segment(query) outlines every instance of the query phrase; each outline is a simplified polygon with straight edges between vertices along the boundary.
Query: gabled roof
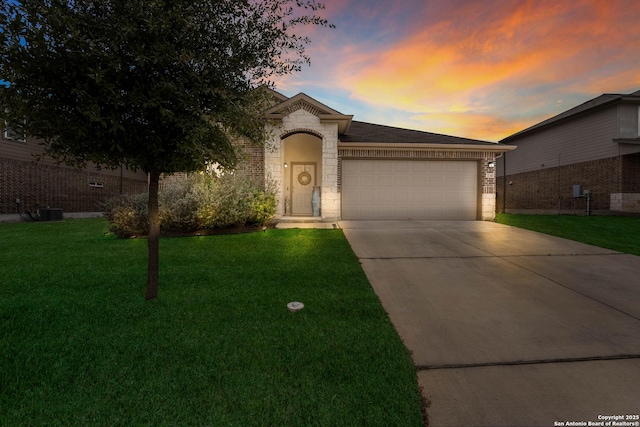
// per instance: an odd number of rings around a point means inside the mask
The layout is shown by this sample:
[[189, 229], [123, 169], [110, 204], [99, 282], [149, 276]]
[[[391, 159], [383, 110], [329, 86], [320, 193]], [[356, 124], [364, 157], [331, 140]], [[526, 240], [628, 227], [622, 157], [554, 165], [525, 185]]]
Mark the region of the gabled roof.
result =
[[589, 112], [596, 109], [621, 101], [631, 101], [640, 102], [640, 90], [627, 95], [625, 94], [603, 94], [597, 97], [566, 111], [525, 129], [503, 139], [499, 142], [502, 143], [508, 142], [511, 140], [541, 129], [556, 123], [564, 121]]
[[333, 109], [303, 93], [300, 93], [282, 102], [275, 105], [264, 113], [267, 119], [280, 120], [292, 112], [302, 109], [320, 118], [321, 122], [337, 123], [339, 133], [348, 131], [353, 115], [345, 115]]
[[496, 143], [465, 138], [421, 131], [374, 124], [356, 121], [352, 121], [349, 131], [338, 136], [341, 143], [399, 143], [418, 144], [422, 143], [433, 144], [453, 144], [476, 145], [487, 145], [496, 146]]
[[339, 143], [343, 146], [365, 146], [370, 145], [399, 147], [407, 145], [413, 147], [428, 145], [428, 148], [447, 149], [455, 147], [457, 149], [476, 149], [484, 151], [509, 151], [515, 148], [510, 146], [501, 146], [497, 143], [446, 135], [361, 122], [352, 120], [353, 115], [345, 115], [335, 110], [303, 93], [287, 98], [279, 93], [269, 89], [274, 100], [280, 101], [265, 112], [265, 118], [277, 121], [296, 111], [302, 109], [320, 118], [323, 123], [338, 123], [338, 135]]

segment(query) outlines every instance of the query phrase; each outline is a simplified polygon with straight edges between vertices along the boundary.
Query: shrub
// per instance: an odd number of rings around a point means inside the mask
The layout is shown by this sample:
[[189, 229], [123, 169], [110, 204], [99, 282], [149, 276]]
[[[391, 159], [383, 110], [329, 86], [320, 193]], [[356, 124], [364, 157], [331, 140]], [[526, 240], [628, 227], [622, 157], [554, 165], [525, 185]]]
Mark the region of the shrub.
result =
[[[258, 180], [239, 175], [224, 175], [219, 177], [209, 174], [180, 174], [164, 178], [159, 195], [159, 203], [161, 226], [164, 230], [181, 231], [191, 231], [232, 226], [241, 227], [248, 223], [255, 223], [263, 225], [276, 215], [276, 186], [274, 181], [269, 178], [265, 187]], [[147, 208], [147, 193], [133, 196], [123, 196], [112, 199], [105, 204], [105, 215], [112, 224], [111, 229], [121, 237], [148, 233]]]
[[199, 176], [195, 174], [191, 175], [178, 175], [170, 176], [164, 179], [162, 185], [162, 189], [159, 193], [159, 212], [162, 228], [170, 230], [194, 230], [199, 228], [198, 209], [200, 203], [198, 192], [194, 191], [199, 185]]
[[274, 217], [276, 213], [276, 192], [277, 186], [275, 181], [271, 177], [267, 177], [266, 184], [264, 190], [255, 191], [253, 194], [253, 199], [249, 218], [249, 222], [257, 223], [264, 226], [268, 221]]
[[149, 229], [148, 218], [148, 194], [146, 193], [132, 195], [120, 196], [110, 199], [104, 204], [103, 208], [106, 217], [110, 223], [110, 230], [120, 237], [130, 237], [130, 236], [147, 234]]

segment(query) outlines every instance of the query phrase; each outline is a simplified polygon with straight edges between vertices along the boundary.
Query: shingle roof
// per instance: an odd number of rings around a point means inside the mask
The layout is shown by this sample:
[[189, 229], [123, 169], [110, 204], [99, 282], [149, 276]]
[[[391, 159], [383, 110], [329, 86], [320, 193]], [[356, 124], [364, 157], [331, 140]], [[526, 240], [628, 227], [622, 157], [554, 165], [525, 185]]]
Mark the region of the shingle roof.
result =
[[555, 123], [586, 112], [611, 103], [616, 102], [622, 99], [630, 99], [637, 98], [640, 102], [640, 90], [627, 95], [623, 94], [604, 94], [597, 97], [566, 111], [525, 129], [507, 137], [499, 142], [502, 143], [509, 141], [526, 133], [528, 133]]
[[444, 144], [463, 144], [486, 145], [496, 145], [495, 143], [427, 132], [393, 127], [356, 121], [352, 121], [347, 133], [339, 135], [339, 141], [344, 142], [383, 143], [421, 143]]

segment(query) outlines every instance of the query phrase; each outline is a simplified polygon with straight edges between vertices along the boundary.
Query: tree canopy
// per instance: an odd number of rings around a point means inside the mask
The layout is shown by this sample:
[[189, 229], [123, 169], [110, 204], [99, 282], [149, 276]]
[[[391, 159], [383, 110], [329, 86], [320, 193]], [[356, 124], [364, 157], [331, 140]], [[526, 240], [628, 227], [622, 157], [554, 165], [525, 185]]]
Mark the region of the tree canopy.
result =
[[[83, 167], [89, 162], [109, 168], [124, 166], [134, 170], [141, 169], [150, 175], [150, 275], [152, 261], [154, 234], [160, 230], [157, 221], [157, 187], [160, 173], [201, 170], [211, 162], [230, 169], [239, 161], [233, 142], [238, 136], [258, 144], [265, 141], [262, 113], [264, 106], [263, 91], [254, 90], [262, 85], [270, 85], [273, 77], [297, 71], [310, 60], [304, 51], [309, 39], [294, 32], [302, 25], [332, 26], [316, 12], [324, 6], [313, 0], [2, 0], [0, 15], [0, 79], [10, 83], [0, 90], [0, 118], [10, 125], [22, 127], [27, 134], [41, 140], [47, 154], [68, 164]], [[147, 298], [155, 297], [148, 289]]]

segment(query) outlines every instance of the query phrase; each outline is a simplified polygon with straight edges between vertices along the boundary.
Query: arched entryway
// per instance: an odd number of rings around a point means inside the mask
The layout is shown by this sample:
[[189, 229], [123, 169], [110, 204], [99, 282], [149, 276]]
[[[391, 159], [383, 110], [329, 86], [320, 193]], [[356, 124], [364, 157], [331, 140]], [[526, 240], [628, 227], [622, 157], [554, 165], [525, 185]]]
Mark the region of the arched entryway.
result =
[[288, 134], [282, 140], [284, 166], [283, 177], [283, 194], [285, 198], [285, 215], [298, 216], [313, 216], [312, 200], [313, 188], [322, 186], [322, 139], [314, 134], [303, 132]]

